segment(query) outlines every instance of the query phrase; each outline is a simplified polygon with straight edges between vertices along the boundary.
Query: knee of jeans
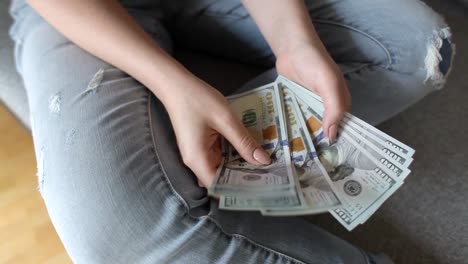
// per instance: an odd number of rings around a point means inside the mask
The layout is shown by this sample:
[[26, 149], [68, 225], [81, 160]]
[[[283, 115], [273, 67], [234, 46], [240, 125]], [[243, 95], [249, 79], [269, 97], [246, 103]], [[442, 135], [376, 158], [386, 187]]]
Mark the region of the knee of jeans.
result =
[[[406, 76], [402, 79], [410, 80], [411, 87], [402, 87], [410, 96], [410, 98], [415, 98], [420, 99], [432, 92], [442, 89], [445, 85], [451, 69], [455, 50], [455, 45], [451, 41], [450, 29], [447, 26], [433, 31], [429, 35], [426, 41], [420, 41], [417, 46], [411, 47], [420, 50], [414, 50], [414, 54], [408, 57], [404, 63], [405, 69], [401, 71], [397, 68], [393, 70]], [[406, 85], [409, 83], [403, 82], [402, 85]]]
[[452, 43], [451, 38], [450, 28], [446, 27], [436, 29], [426, 34], [425, 40], [417, 39], [414, 44], [407, 47], [409, 55], [392, 65], [390, 69], [397, 72], [407, 75], [411, 75], [420, 86], [422, 88], [427, 92], [438, 90], [443, 88], [450, 73], [453, 61], [453, 57], [455, 53], [455, 45]]
[[426, 46], [426, 53], [424, 59], [424, 64], [425, 78], [423, 82], [425, 85], [435, 89], [439, 89], [443, 87], [451, 69], [454, 55], [455, 53], [455, 46], [451, 40], [451, 33], [449, 27], [445, 27], [433, 31], [432, 36]]
[[452, 36], [451, 29], [444, 20], [444, 18], [433, 10], [427, 5], [419, 1], [410, 1], [406, 2], [402, 0], [400, 4], [406, 3], [407, 9], [401, 11], [400, 23], [406, 25], [388, 33], [391, 35], [389, 43], [387, 43], [392, 59], [389, 69], [401, 73], [408, 75], [412, 75], [421, 85], [424, 89], [435, 90], [439, 89], [443, 87], [450, 72], [453, 63], [453, 59], [455, 52], [455, 45], [452, 41]]

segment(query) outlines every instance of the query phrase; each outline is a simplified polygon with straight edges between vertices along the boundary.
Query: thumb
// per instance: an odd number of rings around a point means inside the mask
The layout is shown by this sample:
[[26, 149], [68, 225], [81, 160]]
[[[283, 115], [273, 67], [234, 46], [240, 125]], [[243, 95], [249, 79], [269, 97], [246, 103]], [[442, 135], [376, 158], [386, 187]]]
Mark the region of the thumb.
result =
[[323, 122], [322, 126], [325, 134], [330, 140], [333, 144], [336, 140], [336, 137], [339, 126], [340, 123], [344, 113], [344, 111], [331, 107], [325, 107]]
[[324, 113], [323, 122], [322, 126], [325, 134], [330, 140], [332, 142], [336, 141], [337, 132], [342, 119], [345, 112], [350, 110], [350, 104], [351, 104], [349, 92], [345, 84], [335, 86], [335, 89], [328, 89], [323, 92], [322, 96], [325, 110]]
[[233, 117], [227, 122], [219, 125], [218, 131], [229, 141], [238, 152], [241, 157], [248, 162], [252, 164], [270, 164], [271, 160], [270, 156], [261, 146], [249, 133], [248, 131], [237, 117]]

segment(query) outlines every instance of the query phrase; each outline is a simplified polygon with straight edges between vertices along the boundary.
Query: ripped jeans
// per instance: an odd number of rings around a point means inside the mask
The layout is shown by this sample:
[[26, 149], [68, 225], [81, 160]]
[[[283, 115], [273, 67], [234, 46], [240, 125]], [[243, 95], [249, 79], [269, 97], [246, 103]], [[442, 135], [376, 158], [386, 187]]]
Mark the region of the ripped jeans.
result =
[[[170, 122], [163, 106], [149, 90], [127, 74], [81, 49], [60, 34], [21, 0], [14, 0], [11, 11], [15, 21], [10, 33], [16, 44], [16, 61], [27, 91], [31, 112], [32, 130], [38, 166], [39, 187], [54, 226], [72, 260], [77, 263], [391, 263], [384, 255], [371, 255], [300, 218], [280, 218], [264, 217], [257, 213], [219, 211], [215, 201], [208, 198], [204, 189], [199, 187], [194, 176], [181, 162]], [[443, 84], [451, 64], [453, 49], [448, 28], [441, 18], [423, 3], [417, 0], [309, 0], [308, 5], [310, 15], [325, 46], [343, 71], [352, 95], [353, 113], [375, 124], [400, 112]], [[274, 76], [274, 56], [252, 19], [237, 0], [207, 1], [122, 1], [126, 9], [161, 46], [171, 54], [173, 41], [177, 46], [249, 64], [263, 65], [273, 69], [250, 82], [250, 86], [270, 81]]]

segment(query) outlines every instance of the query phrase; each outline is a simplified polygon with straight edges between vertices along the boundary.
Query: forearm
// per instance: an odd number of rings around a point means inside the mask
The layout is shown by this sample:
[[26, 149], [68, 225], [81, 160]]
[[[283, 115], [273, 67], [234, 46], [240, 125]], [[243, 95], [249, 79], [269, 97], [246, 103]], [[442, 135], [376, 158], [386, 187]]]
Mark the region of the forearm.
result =
[[171, 82], [175, 78], [193, 78], [189, 72], [159, 47], [157, 43], [129, 16], [124, 8], [116, 0], [103, 0], [99, 1], [89, 0], [49, 0], [45, 1], [37, 0], [30, 0], [29, 4], [49, 22], [54, 27], [77, 45], [94, 55], [126, 72], [149, 88], [161, 99], [166, 98], [172, 89]]
[[325, 50], [323, 45], [318, 36], [314, 28], [303, 0], [282, 0], [272, 2], [268, 0], [242, 0], [244, 5], [254, 19], [276, 56], [284, 52], [288, 52], [289, 49], [293, 49], [295, 45], [301, 45], [305, 43], [309, 44], [321, 51]]

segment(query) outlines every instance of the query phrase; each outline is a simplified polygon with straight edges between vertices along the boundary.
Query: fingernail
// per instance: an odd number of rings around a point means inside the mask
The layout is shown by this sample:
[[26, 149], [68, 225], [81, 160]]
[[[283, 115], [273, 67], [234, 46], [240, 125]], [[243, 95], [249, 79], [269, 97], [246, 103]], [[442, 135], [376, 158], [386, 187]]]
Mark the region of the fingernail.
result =
[[331, 125], [328, 129], [328, 136], [331, 142], [331, 143], [335, 143], [336, 139], [337, 130], [337, 126], [338, 125], [335, 124]]
[[253, 153], [253, 158], [257, 161], [261, 163], [266, 165], [271, 163], [271, 159], [269, 154], [266, 151], [259, 147], [258, 149], [257, 147]]

